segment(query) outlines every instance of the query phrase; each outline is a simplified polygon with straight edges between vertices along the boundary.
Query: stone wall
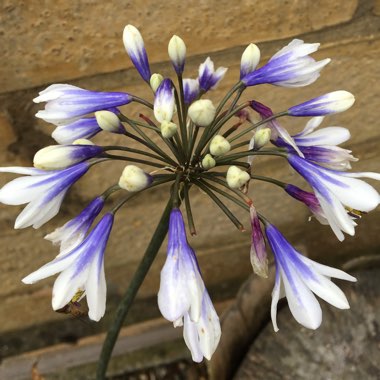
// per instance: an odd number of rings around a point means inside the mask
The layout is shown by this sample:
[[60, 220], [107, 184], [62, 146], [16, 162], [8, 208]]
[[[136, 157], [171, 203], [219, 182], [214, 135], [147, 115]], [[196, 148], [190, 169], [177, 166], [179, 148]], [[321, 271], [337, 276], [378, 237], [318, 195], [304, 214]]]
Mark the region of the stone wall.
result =
[[[30, 165], [35, 151], [53, 142], [50, 136], [53, 127], [33, 117], [41, 106], [31, 103], [37, 93], [51, 83], [68, 83], [95, 90], [115, 91], [122, 90], [144, 97], [151, 95], [131, 64], [122, 44], [123, 26], [130, 23], [139, 28], [144, 37], [153, 71], [172, 76], [167, 55], [167, 42], [174, 32], [185, 40], [188, 53], [186, 75], [195, 77], [200, 63], [210, 54], [217, 66], [230, 67], [227, 76], [212, 96], [215, 101], [234, 84], [238, 75], [241, 54], [247, 44], [253, 41], [260, 46], [263, 61], [295, 37], [311, 42], [322, 42], [316, 58], [331, 57], [332, 61], [315, 84], [301, 89], [287, 89], [264, 86], [247, 91], [246, 99], [254, 97], [278, 110], [329, 91], [344, 89], [356, 94], [356, 105], [344, 114], [328, 118], [324, 125], [341, 125], [350, 128], [353, 135], [349, 145], [360, 160], [354, 170], [379, 171], [378, 146], [380, 139], [378, 120], [380, 29], [380, 0], [313, 1], [308, 0], [274, 1], [177, 1], [155, 2], [123, 1], [103, 2], [95, 0], [84, 0], [79, 2], [30, 0], [16, 2], [5, 0], [0, 4], [0, 48], [2, 60], [0, 75], [0, 165]], [[154, 190], [133, 202], [118, 214], [107, 252], [106, 265], [109, 304], [107, 315], [98, 325], [83, 326], [52, 311], [50, 305], [52, 278], [30, 286], [21, 284], [20, 279], [53, 257], [57, 252], [42, 236], [75, 215], [92, 198], [117, 180], [123, 165], [110, 166], [104, 163], [77, 184], [68, 195], [59, 217], [39, 229], [13, 230], [13, 223], [21, 208], [0, 205], [0, 262], [2, 275], [0, 325], [2, 355], [7, 356], [64, 341], [70, 333], [74, 339], [106, 330], [115, 305], [125, 289], [156, 225], [169, 190]], [[199, 257], [206, 282], [215, 300], [221, 302], [232, 297], [240, 285], [251, 272], [248, 262], [249, 234], [238, 232], [202, 192], [194, 190], [192, 196], [198, 236], [190, 239]], [[329, 229], [308, 221], [308, 211], [269, 185], [258, 186], [252, 190], [259, 209], [281, 228], [291, 241], [312, 257], [320, 257], [323, 262], [339, 264], [343, 257], [378, 251], [380, 214], [377, 210], [360, 221], [356, 237], [339, 244]], [[155, 299], [159, 281], [159, 272], [165, 257], [163, 248], [140, 292], [138, 302], [129, 322], [159, 317]], [[279, 160], [264, 158], [257, 162], [257, 171], [296, 184], [302, 184], [298, 177]], [[297, 120], [291, 125], [288, 120], [284, 122], [292, 132], [303, 128], [304, 120]], [[94, 139], [106, 145], [118, 142], [114, 136]], [[6, 183], [13, 176], [3, 174], [0, 178], [0, 184]], [[127, 111], [135, 115], [139, 107], [130, 106]], [[241, 220], [248, 226], [249, 222], [244, 214], [240, 213]]]

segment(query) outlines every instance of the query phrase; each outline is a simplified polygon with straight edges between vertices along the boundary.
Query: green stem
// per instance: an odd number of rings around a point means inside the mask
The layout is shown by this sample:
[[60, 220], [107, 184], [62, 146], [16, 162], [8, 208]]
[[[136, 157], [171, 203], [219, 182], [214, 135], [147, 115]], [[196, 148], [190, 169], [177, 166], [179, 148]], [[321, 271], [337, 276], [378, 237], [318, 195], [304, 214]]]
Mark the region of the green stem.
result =
[[189, 228], [191, 235], [194, 236], [196, 235], [196, 230], [193, 217], [192, 212], [189, 194], [190, 185], [186, 182], [185, 181], [184, 188], [184, 197], [186, 209]]
[[156, 159], [168, 164], [171, 162], [162, 157], [148, 152], [132, 148], [120, 146], [103, 146], [103, 151], [115, 150], [124, 151], [125, 151], [138, 154]]
[[288, 184], [283, 182], [269, 177], [257, 175], [251, 175], [251, 178], [254, 179], [262, 181], [271, 183], [276, 185], [284, 189], [287, 185]]
[[149, 102], [144, 99], [141, 98], [133, 95], [132, 98], [132, 100], [138, 103], [142, 104], [151, 109], [153, 109], [154, 108], [152, 103]]
[[108, 159], [120, 160], [124, 161], [133, 162], [144, 164], [159, 168], [163, 168], [163, 164], [161, 163], [153, 162], [136, 158], [128, 157], [127, 156], [113, 155], [105, 153], [101, 156]]
[[170, 214], [172, 207], [172, 200], [170, 199], [164, 211], [143, 257], [131, 281], [129, 286], [118, 307], [116, 313], [115, 318], [108, 332], [105, 340], [102, 349], [98, 363], [96, 378], [98, 380], [105, 380], [108, 365], [111, 355], [122, 325], [135, 297], [149, 270], [158, 252], [167, 233]]

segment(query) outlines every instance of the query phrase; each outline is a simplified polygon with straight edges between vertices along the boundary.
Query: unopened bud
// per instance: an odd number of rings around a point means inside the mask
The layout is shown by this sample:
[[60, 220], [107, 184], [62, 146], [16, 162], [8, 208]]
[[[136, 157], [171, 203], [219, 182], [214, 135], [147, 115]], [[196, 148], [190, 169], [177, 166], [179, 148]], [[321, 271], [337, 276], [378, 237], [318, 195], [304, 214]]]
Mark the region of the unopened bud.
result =
[[241, 60], [240, 74], [240, 78], [242, 78], [249, 73], [255, 70], [260, 60], [260, 51], [258, 47], [254, 44], [252, 42], [245, 50], [242, 55]]
[[204, 158], [202, 160], [202, 167], [207, 170], [212, 168], [215, 167], [216, 163], [215, 159], [213, 158], [211, 154], [206, 154]]
[[230, 144], [226, 138], [221, 135], [215, 135], [211, 141], [210, 146], [210, 153], [215, 156], [220, 156], [230, 151], [231, 147]]
[[226, 179], [229, 187], [233, 189], [237, 189], [240, 188], [249, 181], [250, 177], [250, 175], [236, 166], [230, 166], [227, 172]]
[[201, 99], [196, 101], [191, 104], [188, 110], [188, 114], [191, 120], [197, 125], [203, 127], [210, 125], [213, 120], [215, 116], [216, 110], [211, 100], [207, 99]]
[[168, 139], [172, 137], [177, 133], [177, 129], [178, 129], [176, 124], [172, 122], [169, 122], [164, 120], [161, 124], [160, 129], [161, 129], [161, 133], [163, 137]]
[[254, 148], [257, 150], [261, 148], [267, 144], [270, 140], [271, 136], [271, 129], [269, 128], [264, 128], [257, 131], [254, 136]]
[[127, 165], [124, 169], [118, 183], [120, 187], [130, 192], [136, 192], [142, 190], [151, 184], [153, 179], [150, 175], [146, 173], [140, 168], [134, 165]]
[[95, 112], [95, 116], [98, 124], [101, 129], [108, 132], [117, 132], [120, 130], [120, 126], [121, 126], [120, 120], [116, 114], [110, 111], [102, 110], [104, 111], [99, 111]]
[[159, 86], [163, 80], [164, 79], [162, 75], [158, 73], [155, 73], [151, 76], [150, 81], [150, 85], [154, 93], [156, 92]]
[[92, 141], [87, 139], [81, 138], [82, 139], [77, 139], [73, 141], [72, 145], [95, 145]]
[[168, 53], [173, 65], [175, 70], [177, 74], [181, 75], [184, 69], [186, 53], [186, 46], [183, 40], [179, 37], [175, 35], [170, 39], [168, 46]]
[[35, 168], [46, 170], [52, 170], [63, 169], [75, 164], [96, 156], [103, 152], [103, 148], [95, 145], [92, 142], [88, 143], [90, 141], [83, 138], [84, 142], [77, 145], [54, 145], [46, 147], [38, 151], [35, 155], [33, 160]]

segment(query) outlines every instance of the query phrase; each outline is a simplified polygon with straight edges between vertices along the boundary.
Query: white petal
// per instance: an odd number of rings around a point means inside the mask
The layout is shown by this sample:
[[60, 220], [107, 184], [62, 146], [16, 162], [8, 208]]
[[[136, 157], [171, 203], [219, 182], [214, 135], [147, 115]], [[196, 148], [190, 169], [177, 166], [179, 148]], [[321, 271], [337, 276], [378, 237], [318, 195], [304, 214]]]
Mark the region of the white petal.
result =
[[316, 298], [309, 288], [304, 283], [297, 272], [289, 264], [288, 269], [291, 277], [289, 280], [281, 267], [280, 269], [283, 282], [290, 310], [297, 322], [310, 329], [315, 329], [319, 327], [322, 321], [322, 313], [321, 308]]
[[303, 146], [307, 146], [324, 145], [333, 146], [341, 144], [349, 140], [351, 136], [349, 130], [345, 128], [341, 127], [326, 127], [314, 132], [301, 136], [294, 136], [296, 141], [298, 145]]
[[52, 303], [53, 310], [57, 310], [63, 307], [69, 303], [75, 294], [79, 289], [83, 289], [85, 283], [87, 279], [90, 265], [88, 264], [83, 267], [79, 267], [77, 263], [73, 263], [73, 264], [63, 271], [57, 278], [53, 286]]
[[183, 335], [185, 342], [191, 353], [193, 361], [198, 363], [202, 361], [203, 359], [203, 355], [200, 348], [198, 333], [196, 326], [196, 324], [191, 321], [187, 313], [186, 313], [184, 317], [184, 326]]
[[273, 326], [275, 332], [279, 331], [279, 329], [277, 323], [277, 307], [280, 297], [281, 279], [279, 271], [276, 268], [276, 275], [275, 284], [272, 292], [271, 311], [271, 318]]
[[314, 117], [308, 121], [303, 131], [300, 133], [292, 137], [299, 137], [304, 136], [309, 134], [321, 124], [324, 118], [323, 116], [317, 116], [319, 117]]
[[34, 272], [22, 279], [22, 282], [26, 284], [32, 284], [43, 279], [53, 275], [64, 270], [72, 264], [77, 258], [80, 252], [72, 253], [72, 254], [58, 260], [54, 260], [46, 264]]
[[[103, 256], [99, 257], [99, 253], [94, 253], [95, 256], [90, 268], [87, 281], [86, 282], [85, 287], [89, 311], [88, 315], [91, 320], [98, 321], [104, 316], [106, 305], [106, 283], [104, 269], [104, 263]], [[101, 260], [101, 264], [99, 264], [99, 260]]]

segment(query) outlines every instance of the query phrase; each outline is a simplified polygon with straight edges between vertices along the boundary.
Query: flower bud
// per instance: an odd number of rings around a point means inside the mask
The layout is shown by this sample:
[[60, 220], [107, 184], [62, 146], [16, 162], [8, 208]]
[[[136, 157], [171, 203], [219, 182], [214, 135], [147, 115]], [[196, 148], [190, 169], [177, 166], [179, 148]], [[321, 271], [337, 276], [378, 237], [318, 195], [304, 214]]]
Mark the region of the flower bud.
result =
[[126, 50], [132, 62], [136, 68], [143, 79], [148, 83], [151, 76], [149, 64], [147, 54], [145, 48], [143, 39], [140, 33], [137, 28], [132, 25], [128, 25], [124, 28], [123, 37], [123, 42]]
[[260, 276], [266, 278], [268, 277], [268, 262], [266, 249], [264, 236], [261, 228], [260, 223], [255, 207], [251, 204], [250, 209], [251, 225], [252, 229], [251, 236], [251, 240], [250, 259], [252, 267], [255, 273]]
[[157, 90], [163, 80], [164, 79], [162, 75], [158, 73], [153, 73], [150, 79], [150, 85], [154, 93], [156, 93]]
[[148, 186], [152, 183], [153, 179], [150, 175], [146, 173], [140, 168], [134, 165], [127, 165], [124, 169], [118, 183], [121, 188], [126, 190], [130, 192], [136, 192], [142, 190]]
[[63, 169], [75, 164], [96, 156], [103, 152], [103, 148], [95, 145], [92, 142], [88, 143], [90, 141], [83, 138], [84, 142], [79, 145], [54, 145], [46, 147], [38, 151], [35, 155], [33, 160], [35, 168], [46, 170], [52, 170]]
[[154, 106], [154, 115], [157, 120], [162, 123], [164, 121], [171, 121], [175, 108], [174, 90], [170, 79], [166, 78], [162, 82], [158, 88], [155, 95]]
[[211, 154], [206, 154], [204, 158], [202, 160], [202, 167], [207, 170], [212, 168], [215, 167], [216, 163], [215, 159], [213, 158]]
[[320, 116], [337, 113], [345, 111], [351, 107], [354, 103], [355, 99], [354, 95], [346, 91], [341, 90], [339, 91], [335, 91], [310, 100], [301, 104], [292, 107], [288, 109], [288, 114], [292, 116]]
[[186, 46], [183, 40], [179, 37], [175, 35], [173, 35], [173, 36], [170, 40], [168, 46], [168, 53], [173, 65], [175, 70], [178, 75], [181, 75], [184, 69], [186, 53]]
[[191, 104], [188, 110], [188, 114], [191, 120], [197, 125], [203, 127], [210, 125], [213, 120], [215, 116], [216, 110], [211, 100], [207, 99], [200, 99]]
[[92, 141], [84, 138], [79, 138], [81, 139], [77, 139], [73, 141], [72, 145], [95, 145]]
[[257, 131], [256, 132], [254, 136], [254, 146], [255, 150], [257, 150], [261, 148], [269, 142], [271, 137], [271, 129], [269, 128], [264, 128]]
[[260, 60], [260, 51], [258, 47], [254, 44], [252, 42], [245, 50], [242, 55], [241, 59], [240, 74], [240, 79], [242, 78], [249, 73], [255, 70]]
[[174, 136], [178, 129], [176, 124], [172, 122], [164, 120], [161, 124], [160, 129], [161, 129], [161, 133], [163, 137], [168, 139]]
[[235, 189], [241, 188], [244, 185], [250, 180], [250, 175], [236, 166], [230, 166], [227, 172], [226, 179], [228, 184], [230, 188]]
[[99, 111], [95, 112], [96, 121], [101, 129], [108, 132], [119, 132], [121, 127], [121, 123], [120, 120], [116, 114], [110, 111], [104, 110], [103, 111]]
[[210, 153], [215, 156], [220, 156], [230, 151], [231, 147], [230, 144], [226, 138], [225, 138], [221, 135], [218, 135], [214, 136], [210, 143]]

